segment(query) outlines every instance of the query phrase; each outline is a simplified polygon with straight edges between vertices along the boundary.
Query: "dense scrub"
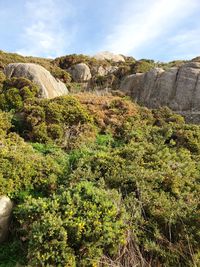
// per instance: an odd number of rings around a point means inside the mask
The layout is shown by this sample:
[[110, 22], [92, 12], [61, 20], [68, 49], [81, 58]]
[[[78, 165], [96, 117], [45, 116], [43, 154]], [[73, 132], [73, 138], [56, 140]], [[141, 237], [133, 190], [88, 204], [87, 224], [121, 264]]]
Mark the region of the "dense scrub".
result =
[[[117, 96], [99, 97], [89, 94], [81, 94], [74, 97], [61, 97], [50, 100], [40, 100], [35, 97], [23, 100], [24, 105], [20, 109], [22, 115], [21, 129], [16, 118], [19, 112], [18, 108], [6, 109], [0, 113], [1, 142], [0, 159], [0, 193], [9, 195], [14, 201], [16, 205], [10, 231], [10, 239], [0, 247], [0, 266], [15, 266], [16, 262], [31, 266], [114, 266], [118, 265], [127, 266], [199, 266], [200, 241], [199, 222], [200, 170], [199, 166], [200, 152], [200, 126], [185, 124], [183, 118], [166, 108], [151, 111], [136, 105], [126, 98]], [[63, 146], [62, 134], [69, 130], [73, 129], [71, 134], [75, 139], [68, 140], [71, 145]], [[13, 251], [12, 258], [9, 251]]]
[[[8, 195], [15, 203], [8, 241], [0, 245], [0, 267], [14, 267], [17, 263], [27, 266], [85, 266], [114, 266], [200, 266], [200, 233], [199, 229], [200, 215], [200, 126], [185, 124], [184, 119], [167, 108], [152, 110], [139, 106], [123, 95], [98, 96], [84, 93], [51, 99], [39, 99], [39, 90], [35, 84], [24, 78], [7, 79], [0, 71], [0, 195]], [[154, 61], [143, 60], [137, 62], [132, 58], [126, 58], [126, 62], [118, 64], [116, 76], [135, 71], [145, 71], [155, 65]], [[73, 55], [53, 61], [49, 60], [37, 59], [41, 63], [61, 69], [84, 60], [88, 64], [95, 66], [98, 62], [87, 57]], [[2, 51], [0, 57], [1, 64], [29, 60], [14, 53], [7, 57]], [[111, 64], [113, 62], [105, 62], [105, 66]], [[181, 62], [172, 62], [171, 64], [181, 64]]]

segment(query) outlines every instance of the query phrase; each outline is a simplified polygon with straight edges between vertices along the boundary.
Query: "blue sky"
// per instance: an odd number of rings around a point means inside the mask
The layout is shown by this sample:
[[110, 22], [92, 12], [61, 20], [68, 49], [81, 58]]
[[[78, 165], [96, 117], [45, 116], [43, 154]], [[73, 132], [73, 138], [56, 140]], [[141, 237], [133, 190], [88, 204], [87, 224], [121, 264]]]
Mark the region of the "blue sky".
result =
[[11, 52], [15, 52], [26, 55], [49, 57], [55, 57], [68, 54], [77, 53], [92, 55], [100, 51], [110, 51], [116, 53], [133, 56], [137, 59], [144, 58], [150, 58], [159, 61], [169, 61], [177, 59], [189, 59], [200, 55], [200, 0], [103, 0], [99, 1], [91, 0], [0, 0], [0, 49]]

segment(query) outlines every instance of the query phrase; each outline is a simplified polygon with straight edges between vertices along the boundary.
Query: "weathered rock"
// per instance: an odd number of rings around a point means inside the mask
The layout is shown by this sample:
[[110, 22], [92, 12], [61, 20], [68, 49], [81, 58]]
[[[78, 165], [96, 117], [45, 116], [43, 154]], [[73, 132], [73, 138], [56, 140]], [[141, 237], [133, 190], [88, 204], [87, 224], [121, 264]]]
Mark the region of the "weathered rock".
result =
[[13, 207], [13, 204], [11, 200], [7, 196], [3, 196], [1, 197], [0, 198], [0, 243], [4, 241], [6, 239], [8, 232], [10, 220]]
[[141, 85], [142, 89], [140, 92], [140, 99], [144, 99], [145, 103], [145, 104], [150, 102], [151, 100], [151, 95], [155, 89], [156, 91], [157, 89], [157, 83], [160, 76], [164, 71], [163, 69], [159, 68], [155, 68], [144, 74]]
[[63, 95], [68, 94], [68, 91], [65, 85], [65, 84], [60, 81], [55, 79], [45, 68], [39, 65], [31, 63], [11, 63], [6, 66], [4, 71], [6, 75], [8, 78], [15, 77], [24, 77], [29, 79], [34, 82], [39, 86], [40, 90], [40, 96], [43, 98], [52, 98]]
[[200, 62], [200, 56], [198, 56], [194, 58], [190, 61], [195, 62]]
[[68, 69], [69, 73], [71, 74], [74, 81], [77, 82], [85, 82], [91, 79], [92, 75], [91, 74], [90, 69], [87, 64], [83, 63], [78, 63], [80, 64], [77, 64]]
[[151, 108], [157, 108], [161, 106], [168, 106], [173, 110], [182, 113], [187, 114], [200, 112], [200, 62], [188, 62], [179, 67], [174, 67], [169, 69], [165, 71], [159, 68], [153, 69], [148, 72], [144, 74], [136, 74], [130, 75], [124, 78], [121, 83], [120, 89], [125, 92], [131, 96], [139, 103]]
[[99, 66], [95, 68], [94, 66], [93, 71], [95, 75], [104, 76], [108, 74], [115, 73], [113, 72], [117, 71], [118, 67], [116, 66], [104, 66], [106, 67], [102, 66]]
[[120, 90], [121, 90], [127, 94], [131, 96], [137, 101], [140, 95], [140, 93], [142, 90], [142, 82], [145, 74], [141, 73], [136, 73], [138, 74], [134, 74], [126, 76], [122, 81], [120, 86]]
[[106, 51], [102, 52], [101, 52], [95, 55], [94, 54], [94, 58], [96, 58], [98, 60], [112, 60], [114, 62], [125, 62], [125, 60], [123, 56], [122, 55], [114, 54], [110, 52]]

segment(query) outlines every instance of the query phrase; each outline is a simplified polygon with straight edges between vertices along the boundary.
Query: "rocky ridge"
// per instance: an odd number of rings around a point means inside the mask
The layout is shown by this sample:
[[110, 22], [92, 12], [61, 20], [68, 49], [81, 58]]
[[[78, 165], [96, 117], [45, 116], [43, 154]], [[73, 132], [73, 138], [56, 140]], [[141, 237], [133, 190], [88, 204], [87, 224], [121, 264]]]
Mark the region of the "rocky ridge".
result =
[[129, 95], [137, 102], [150, 108], [158, 108], [162, 106], [167, 106], [176, 112], [184, 115], [191, 121], [197, 122], [200, 121], [200, 63], [194, 61], [183, 64], [181, 67], [176, 67], [170, 68], [166, 71], [161, 68], [155, 68], [145, 73], [138, 73], [126, 76], [121, 82], [120, 86], [120, 90], [121, 90]]
[[11, 63], [6, 65], [4, 71], [8, 78], [15, 77], [24, 77], [33, 81], [38, 84], [41, 90], [41, 97], [47, 98], [51, 98], [69, 93], [65, 84], [70, 88], [73, 94], [73, 87], [75, 87], [74, 93], [78, 90], [87, 91], [107, 89], [105, 91], [119, 90], [132, 97], [134, 101], [150, 108], [157, 108], [161, 106], [167, 106], [174, 111], [183, 115], [191, 122], [200, 123], [200, 78], [199, 80], [200, 66], [199, 57], [187, 62], [181, 61], [173, 62], [166, 64], [157, 64], [151, 60], [144, 60], [137, 61], [133, 58], [115, 54], [108, 52], [102, 52], [92, 57], [81, 55], [68, 55], [48, 62], [48, 69], [57, 68], [56, 77], [63, 77], [65, 74], [72, 79], [64, 83], [51, 75], [45, 68], [37, 64], [31, 63]]

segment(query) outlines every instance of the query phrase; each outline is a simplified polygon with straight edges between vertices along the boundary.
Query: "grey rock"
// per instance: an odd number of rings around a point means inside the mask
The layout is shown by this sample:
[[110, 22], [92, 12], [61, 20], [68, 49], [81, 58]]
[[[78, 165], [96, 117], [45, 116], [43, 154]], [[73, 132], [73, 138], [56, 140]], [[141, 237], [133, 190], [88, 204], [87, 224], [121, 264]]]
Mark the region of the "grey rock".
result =
[[40, 96], [43, 98], [52, 98], [63, 95], [68, 94], [68, 91], [64, 83], [54, 78], [49, 71], [48, 71], [43, 67], [37, 64], [31, 63], [11, 63], [6, 66], [4, 71], [6, 75], [8, 78], [15, 77], [23, 77], [29, 79], [34, 82], [39, 86], [40, 90]]
[[125, 62], [125, 60], [123, 56], [121, 55], [115, 54], [111, 52], [105, 51], [104, 52], [96, 53], [98, 54], [94, 55], [94, 58], [98, 60], [112, 60], [114, 62]]
[[118, 67], [116, 66], [99, 66], [97, 67], [93, 67], [92, 71], [94, 75], [105, 76], [108, 74], [114, 73], [114, 72], [118, 70]]
[[163, 69], [157, 68], [153, 69], [146, 73], [142, 74], [136, 74], [130, 75], [124, 78], [121, 82], [120, 86], [120, 90], [121, 90], [128, 94], [139, 103], [151, 108], [157, 108], [161, 106], [167, 106], [178, 113], [187, 114], [200, 112], [200, 62], [195, 61], [186, 63], [179, 67], [174, 67], [169, 69], [165, 71]]
[[77, 64], [68, 69], [68, 71], [72, 76], [73, 80], [76, 82], [86, 82], [90, 80], [92, 76], [91, 73], [90, 69], [87, 64], [83, 63], [78, 63], [80, 64]]
[[140, 93], [141, 93], [143, 89], [142, 90], [142, 85], [143, 79], [145, 74], [140, 73], [136, 73], [136, 74], [129, 75], [124, 78], [121, 82], [120, 86], [120, 90], [124, 92], [132, 97], [133, 97], [137, 102], [140, 97]]
[[200, 63], [194, 62], [196, 63], [192, 62], [191, 63], [187, 63], [180, 67], [178, 72], [176, 84], [175, 85], [174, 100], [177, 104], [177, 108], [172, 106], [172, 109], [178, 108], [180, 111], [193, 110], [199, 109], [200, 105], [199, 101], [200, 99], [200, 81], [199, 77], [200, 71]]
[[155, 101], [152, 101], [151, 96], [154, 92], [155, 91], [157, 91], [157, 86], [158, 80], [161, 75], [164, 71], [163, 69], [159, 68], [155, 68], [144, 74], [142, 81], [141, 87], [142, 87], [139, 98], [142, 100], [144, 100], [144, 104], [153, 105], [151, 104]]
[[4, 241], [5, 241], [6, 238], [8, 233], [9, 225], [12, 212], [13, 206], [13, 204], [9, 197], [5, 196], [1, 196], [3, 197], [0, 197], [0, 243]]

